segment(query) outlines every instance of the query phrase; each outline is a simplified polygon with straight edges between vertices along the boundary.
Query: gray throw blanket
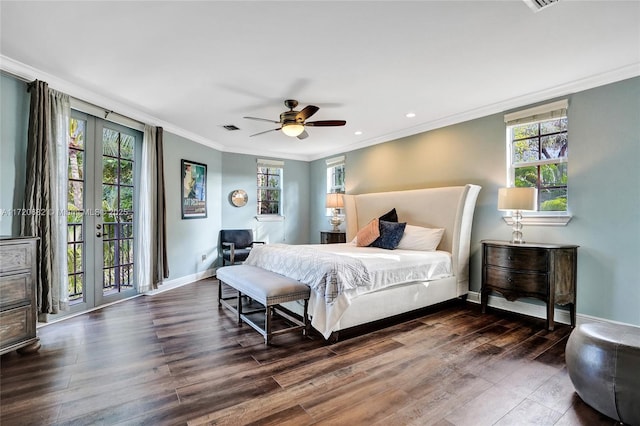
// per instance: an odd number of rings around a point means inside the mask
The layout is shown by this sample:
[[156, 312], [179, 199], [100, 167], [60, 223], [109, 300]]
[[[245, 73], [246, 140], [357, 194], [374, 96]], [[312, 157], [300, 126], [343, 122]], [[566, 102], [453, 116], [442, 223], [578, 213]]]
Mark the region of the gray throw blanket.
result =
[[369, 274], [364, 265], [359, 259], [316, 250], [313, 247], [281, 244], [255, 245], [244, 264], [256, 266], [297, 280], [307, 285], [319, 294], [323, 296], [327, 304], [331, 304], [336, 298], [346, 290], [355, 288], [359, 286], [369, 286], [371, 282]]

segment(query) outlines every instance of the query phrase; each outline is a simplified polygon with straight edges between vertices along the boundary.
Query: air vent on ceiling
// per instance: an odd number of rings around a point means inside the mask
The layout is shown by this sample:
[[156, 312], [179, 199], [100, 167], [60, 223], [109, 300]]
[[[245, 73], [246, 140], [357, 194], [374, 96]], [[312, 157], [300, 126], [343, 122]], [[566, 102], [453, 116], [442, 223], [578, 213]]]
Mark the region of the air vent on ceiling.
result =
[[226, 124], [228, 125], [223, 125], [224, 128], [229, 131], [233, 131], [240, 130], [238, 127], [232, 124]]
[[535, 12], [536, 12], [557, 2], [559, 0], [522, 0]]

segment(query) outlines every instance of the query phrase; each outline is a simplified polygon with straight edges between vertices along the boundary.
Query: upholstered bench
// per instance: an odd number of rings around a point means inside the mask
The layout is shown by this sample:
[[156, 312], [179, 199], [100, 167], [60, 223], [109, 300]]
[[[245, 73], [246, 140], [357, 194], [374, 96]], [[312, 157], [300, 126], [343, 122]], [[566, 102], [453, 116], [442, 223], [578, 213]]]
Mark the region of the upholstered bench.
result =
[[[309, 324], [308, 319], [308, 302], [310, 295], [310, 288], [296, 280], [258, 267], [242, 264], [244, 265], [226, 266], [217, 269], [216, 275], [220, 282], [218, 297], [218, 306], [224, 306], [233, 311], [237, 316], [238, 324], [245, 322], [265, 337], [265, 344], [270, 344], [273, 335], [300, 330], [306, 335]], [[299, 300], [304, 300], [304, 310], [302, 321], [279, 308], [279, 304]], [[272, 331], [272, 317], [275, 312], [295, 325], [276, 331]], [[243, 296], [247, 296], [253, 301], [260, 303], [265, 308], [249, 310], [243, 307]], [[265, 316], [264, 328], [250, 318], [249, 314], [257, 312], [264, 309]], [[238, 291], [237, 296], [229, 297], [222, 297], [222, 287], [223, 283]], [[236, 299], [235, 306], [228, 301]]]
[[589, 323], [581, 325], [573, 330], [567, 342], [565, 356], [568, 373], [577, 393], [584, 402], [605, 415], [629, 425], [640, 425], [640, 328], [622, 325], [603, 323]]

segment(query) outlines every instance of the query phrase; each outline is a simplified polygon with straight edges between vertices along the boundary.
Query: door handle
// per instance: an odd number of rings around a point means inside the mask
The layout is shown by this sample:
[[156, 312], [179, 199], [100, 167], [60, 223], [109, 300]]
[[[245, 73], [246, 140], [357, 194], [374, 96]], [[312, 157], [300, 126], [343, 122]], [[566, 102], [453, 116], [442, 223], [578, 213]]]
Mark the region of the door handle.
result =
[[101, 232], [97, 232], [96, 235], [96, 237], [100, 238], [101, 236], [102, 238], [102, 233]]

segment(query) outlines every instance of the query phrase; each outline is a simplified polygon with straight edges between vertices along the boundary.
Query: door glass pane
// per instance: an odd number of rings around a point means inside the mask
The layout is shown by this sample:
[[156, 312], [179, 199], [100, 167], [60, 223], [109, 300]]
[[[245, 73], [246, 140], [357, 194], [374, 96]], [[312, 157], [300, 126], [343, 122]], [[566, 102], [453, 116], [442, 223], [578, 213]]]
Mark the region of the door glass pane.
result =
[[102, 179], [103, 183], [115, 184], [118, 180], [118, 167], [119, 163], [117, 158], [103, 156], [102, 160], [103, 166], [103, 177]]
[[133, 161], [122, 160], [119, 162], [120, 166], [120, 183], [126, 185], [133, 185]]
[[85, 158], [86, 121], [74, 118], [69, 120], [68, 137], [68, 183], [67, 204], [65, 213], [67, 218], [67, 266], [69, 303], [74, 304], [85, 301], [84, 286], [84, 278], [85, 274], [84, 265], [84, 210], [85, 172], [84, 168]]
[[134, 156], [135, 139], [132, 135], [121, 134], [120, 149], [120, 157], [125, 159], [129, 159], [133, 160]]
[[104, 129], [103, 134], [103, 175], [102, 179], [103, 195], [102, 202], [105, 213], [103, 219], [105, 235], [103, 249], [103, 278], [103, 295], [115, 294], [133, 288], [133, 255], [134, 185], [134, 176], [135, 140], [133, 136], [110, 129]]
[[113, 157], [118, 157], [119, 146], [118, 141], [119, 143], [119, 133], [113, 130], [105, 128], [103, 131], [103, 155]]

